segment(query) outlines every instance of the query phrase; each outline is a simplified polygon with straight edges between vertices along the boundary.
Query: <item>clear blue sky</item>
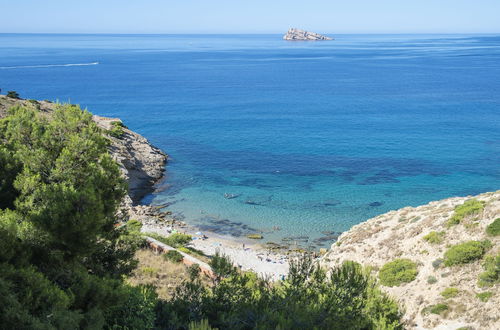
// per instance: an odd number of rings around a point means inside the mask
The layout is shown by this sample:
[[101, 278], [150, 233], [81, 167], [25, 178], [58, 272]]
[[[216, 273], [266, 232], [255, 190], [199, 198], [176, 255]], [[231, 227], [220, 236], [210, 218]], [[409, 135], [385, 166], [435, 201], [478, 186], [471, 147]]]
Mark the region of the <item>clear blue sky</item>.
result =
[[79, 33], [281, 33], [290, 27], [297, 27], [324, 33], [500, 33], [500, 0], [297, 0], [144, 0], [0, 0], [0, 32]]

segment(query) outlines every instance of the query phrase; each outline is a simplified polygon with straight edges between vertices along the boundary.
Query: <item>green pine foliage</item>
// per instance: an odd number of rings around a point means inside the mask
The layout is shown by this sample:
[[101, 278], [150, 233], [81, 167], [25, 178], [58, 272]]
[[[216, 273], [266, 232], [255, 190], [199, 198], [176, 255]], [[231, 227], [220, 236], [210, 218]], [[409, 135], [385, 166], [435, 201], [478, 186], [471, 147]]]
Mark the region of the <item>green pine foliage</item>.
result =
[[[116, 211], [126, 191], [126, 185], [120, 174], [118, 166], [108, 155], [106, 134], [92, 120], [91, 114], [73, 105], [60, 105], [50, 116], [31, 109], [18, 106], [10, 109], [6, 118], [0, 121], [0, 327], [14, 329], [248, 329], [256, 328], [265, 329], [402, 329], [401, 316], [397, 303], [382, 292], [367, 270], [352, 262], [345, 263], [328, 274], [307, 257], [291, 263], [287, 280], [274, 283], [259, 278], [253, 273], [243, 273], [237, 270], [225, 256], [216, 253], [210, 263], [216, 276], [210, 286], [199, 277], [200, 267], [192, 266], [189, 280], [179, 287], [174, 297], [167, 301], [160, 300], [151, 286], [129, 286], [124, 279], [138, 266], [134, 254], [143, 242], [140, 222], [132, 220], [125, 225], [117, 226]], [[174, 234], [161, 241], [178, 248], [184, 246], [192, 239], [189, 235]]]
[[479, 278], [478, 285], [482, 287], [487, 287], [492, 286], [500, 282], [500, 253], [495, 256], [487, 256], [484, 261], [483, 268], [485, 271], [479, 274]]
[[413, 281], [416, 277], [418, 273], [417, 269], [417, 265], [412, 261], [408, 259], [396, 259], [391, 262], [387, 263], [380, 269], [379, 274], [379, 278], [382, 285], [391, 287], [396, 286]]
[[432, 244], [438, 244], [442, 243], [444, 238], [445, 232], [439, 232], [433, 231], [423, 237], [424, 240]]
[[165, 236], [154, 233], [148, 233], [144, 235], [146, 235], [159, 241], [172, 247], [177, 248], [183, 247], [187, 244], [192, 241], [192, 236], [187, 234], [179, 233], [175, 233], [168, 235], [170, 236]]
[[448, 305], [441, 303], [434, 305], [430, 307], [429, 312], [433, 314], [440, 314], [448, 310], [449, 309]]
[[459, 290], [458, 289], [453, 287], [448, 287], [450, 288], [447, 288], [440, 293], [442, 297], [443, 297], [446, 299], [452, 298], [457, 296], [459, 294]]
[[476, 296], [479, 300], [483, 302], [487, 302], [493, 295], [493, 293], [491, 292], [483, 292], [481, 293], [477, 293]]
[[[154, 318], [143, 316], [154, 313], [156, 299], [151, 299], [151, 294], [124, 284], [123, 276], [128, 274], [137, 266], [133, 256], [140, 242], [139, 236], [129, 233], [125, 227], [115, 229], [115, 213], [127, 187], [120, 175], [118, 167], [107, 152], [107, 142], [89, 113], [71, 105], [62, 105], [49, 116], [44, 116], [32, 109], [17, 106], [10, 109], [6, 118], [0, 120], [0, 305], [0, 324], [7, 328], [52, 329], [101, 328], [123, 327], [125, 322], [132, 324], [137, 321], [123, 318], [124, 311], [128, 311], [127, 315], [140, 315], [142, 322], [137, 328], [147, 329], [152, 327]], [[148, 304], [137, 304], [146, 299]]]
[[454, 245], [447, 250], [444, 255], [444, 266], [450, 266], [469, 263], [481, 258], [491, 246], [491, 242], [486, 240], [487, 241], [469, 241], [462, 243]]
[[220, 279], [211, 286], [204, 286], [199, 279], [194, 278], [178, 288], [172, 300], [161, 303], [158, 308], [157, 329], [171, 329], [188, 328], [188, 324], [198, 329], [200, 323], [204, 323], [203, 329], [217, 328], [222, 329], [397, 329], [403, 329], [397, 303], [379, 290], [376, 283], [366, 270], [356, 263], [348, 262], [333, 270], [329, 276], [321, 269], [314, 264], [312, 258], [307, 256], [291, 263], [290, 270], [287, 280], [274, 284], [259, 278], [253, 273], [240, 273], [234, 269], [226, 256], [218, 255], [218, 260], [212, 264]]
[[487, 226], [486, 231], [488, 235], [492, 236], [496, 236], [500, 235], [500, 218], [498, 218], [494, 220], [494, 222]]
[[162, 256], [166, 259], [177, 263], [183, 261], [184, 258], [182, 254], [179, 252], [175, 250], [170, 250]]
[[120, 139], [123, 136], [125, 127], [121, 121], [113, 121], [115, 122], [111, 122], [111, 128], [107, 131], [108, 135], [112, 136], [112, 137]]
[[466, 201], [461, 205], [455, 207], [454, 213], [447, 223], [448, 226], [458, 225], [464, 218], [472, 216], [478, 214], [483, 211], [485, 202], [475, 199], [471, 199]]

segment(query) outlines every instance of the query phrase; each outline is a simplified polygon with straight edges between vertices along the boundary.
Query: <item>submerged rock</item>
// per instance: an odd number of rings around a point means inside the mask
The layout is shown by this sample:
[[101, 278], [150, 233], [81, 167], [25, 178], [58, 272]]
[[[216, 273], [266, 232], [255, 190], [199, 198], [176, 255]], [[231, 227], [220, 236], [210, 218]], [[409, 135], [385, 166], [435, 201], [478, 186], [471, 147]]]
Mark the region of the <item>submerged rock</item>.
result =
[[332, 40], [334, 39], [317, 33], [307, 31], [294, 28], [290, 28], [286, 34], [283, 37], [284, 40], [295, 41], [317, 41], [328, 40]]

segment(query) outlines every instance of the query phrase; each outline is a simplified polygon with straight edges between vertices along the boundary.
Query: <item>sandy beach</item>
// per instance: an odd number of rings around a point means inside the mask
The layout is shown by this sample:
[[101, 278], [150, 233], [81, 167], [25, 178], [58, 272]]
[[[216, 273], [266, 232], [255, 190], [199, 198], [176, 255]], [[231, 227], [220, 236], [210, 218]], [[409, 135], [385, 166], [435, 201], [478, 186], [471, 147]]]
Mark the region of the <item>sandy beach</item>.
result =
[[[288, 274], [289, 266], [287, 255], [273, 252], [261, 245], [246, 238], [239, 238], [236, 242], [236, 238], [219, 235], [209, 232], [199, 232], [196, 228], [186, 227], [181, 228], [175, 228], [180, 232], [192, 235], [193, 239], [189, 245], [203, 252], [208, 255], [214, 255], [217, 251], [228, 256], [233, 261], [234, 265], [244, 271], [250, 270], [256, 273], [263, 278], [268, 278], [274, 281], [282, 278]], [[172, 232], [172, 227], [159, 224], [153, 224], [143, 223], [142, 232], [146, 233], [150, 232], [159, 234], [167, 237]]]

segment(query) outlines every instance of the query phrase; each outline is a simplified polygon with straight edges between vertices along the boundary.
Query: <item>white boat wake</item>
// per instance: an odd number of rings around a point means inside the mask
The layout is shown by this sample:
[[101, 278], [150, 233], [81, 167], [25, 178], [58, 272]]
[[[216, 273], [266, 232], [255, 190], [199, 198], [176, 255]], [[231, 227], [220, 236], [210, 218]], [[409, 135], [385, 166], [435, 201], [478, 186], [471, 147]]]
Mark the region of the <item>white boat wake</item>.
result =
[[86, 63], [66, 64], [59, 64], [41, 65], [37, 65], [17, 66], [0, 66], [0, 69], [11, 69], [30, 68], [43, 68], [58, 67], [62, 67], [81, 66], [86, 66], [97, 65], [100, 63], [98, 62], [92, 62], [90, 63]]

